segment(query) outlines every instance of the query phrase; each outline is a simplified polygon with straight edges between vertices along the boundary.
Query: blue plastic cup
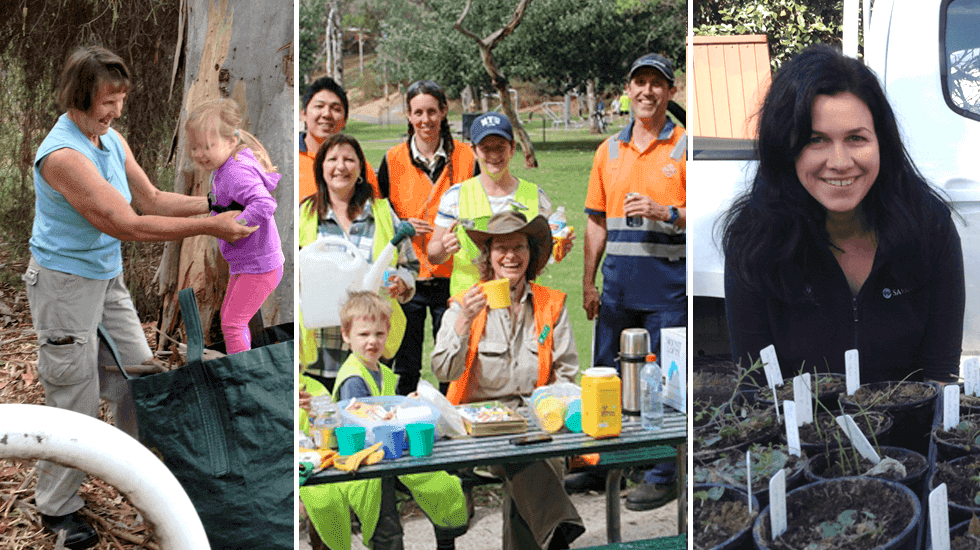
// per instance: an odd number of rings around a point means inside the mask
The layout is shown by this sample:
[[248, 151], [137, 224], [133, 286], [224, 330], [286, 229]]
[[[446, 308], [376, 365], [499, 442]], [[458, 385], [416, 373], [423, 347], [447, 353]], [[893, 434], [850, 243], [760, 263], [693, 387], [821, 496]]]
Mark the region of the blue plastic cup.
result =
[[376, 442], [382, 442], [383, 446], [385, 459], [396, 459], [401, 457], [406, 447], [406, 431], [402, 426], [383, 425], [374, 428], [373, 433]]
[[418, 457], [431, 455], [435, 439], [434, 424], [426, 422], [410, 423], [405, 427], [409, 441], [409, 447], [410, 455]]

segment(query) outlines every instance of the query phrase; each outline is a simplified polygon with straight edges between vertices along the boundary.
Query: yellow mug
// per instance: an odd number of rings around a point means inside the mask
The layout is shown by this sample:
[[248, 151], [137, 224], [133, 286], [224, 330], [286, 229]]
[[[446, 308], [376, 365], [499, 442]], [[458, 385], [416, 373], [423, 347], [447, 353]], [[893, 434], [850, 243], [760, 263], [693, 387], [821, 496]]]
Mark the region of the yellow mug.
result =
[[487, 298], [488, 306], [492, 309], [499, 309], [511, 306], [510, 293], [510, 283], [509, 279], [503, 278], [480, 283], [483, 291]]

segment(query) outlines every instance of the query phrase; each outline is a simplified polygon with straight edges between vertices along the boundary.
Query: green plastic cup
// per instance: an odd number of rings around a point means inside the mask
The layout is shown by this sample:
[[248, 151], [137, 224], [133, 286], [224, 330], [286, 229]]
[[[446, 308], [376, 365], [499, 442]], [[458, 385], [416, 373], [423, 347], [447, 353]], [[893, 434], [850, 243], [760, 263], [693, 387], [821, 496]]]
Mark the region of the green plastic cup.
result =
[[432, 454], [435, 436], [435, 428], [434, 424], [425, 422], [406, 424], [406, 431], [409, 441], [409, 447], [410, 455], [419, 457], [424, 456], [428, 456]]
[[340, 426], [335, 429], [335, 434], [337, 439], [339, 456], [349, 456], [363, 449], [365, 444], [366, 430], [364, 426]]

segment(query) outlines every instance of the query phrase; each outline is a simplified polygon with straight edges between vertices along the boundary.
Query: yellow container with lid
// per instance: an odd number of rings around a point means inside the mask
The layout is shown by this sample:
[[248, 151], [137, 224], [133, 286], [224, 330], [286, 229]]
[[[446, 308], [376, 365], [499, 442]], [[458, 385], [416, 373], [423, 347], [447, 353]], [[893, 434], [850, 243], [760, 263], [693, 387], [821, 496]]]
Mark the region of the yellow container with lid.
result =
[[581, 401], [581, 423], [583, 432], [597, 439], [618, 436], [622, 429], [622, 416], [621, 381], [615, 369], [610, 367], [592, 367], [585, 371], [581, 379], [582, 394]]

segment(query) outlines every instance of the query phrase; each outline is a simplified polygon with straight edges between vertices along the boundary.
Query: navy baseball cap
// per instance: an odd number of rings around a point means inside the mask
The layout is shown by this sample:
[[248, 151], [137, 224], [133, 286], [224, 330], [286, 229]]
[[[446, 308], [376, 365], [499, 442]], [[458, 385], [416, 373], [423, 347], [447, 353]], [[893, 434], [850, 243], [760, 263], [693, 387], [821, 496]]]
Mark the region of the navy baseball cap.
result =
[[503, 137], [509, 141], [513, 141], [513, 129], [509, 120], [505, 115], [491, 112], [480, 115], [472, 121], [470, 128], [471, 139], [473, 144], [478, 144], [486, 137], [490, 135], [497, 135]]
[[668, 82], [672, 88], [674, 85], [674, 74], [671, 62], [663, 56], [653, 53], [642, 56], [633, 62], [629, 73], [628, 80], [632, 79], [635, 72], [639, 69], [645, 67], [649, 67], [654, 69], [660, 73]]

